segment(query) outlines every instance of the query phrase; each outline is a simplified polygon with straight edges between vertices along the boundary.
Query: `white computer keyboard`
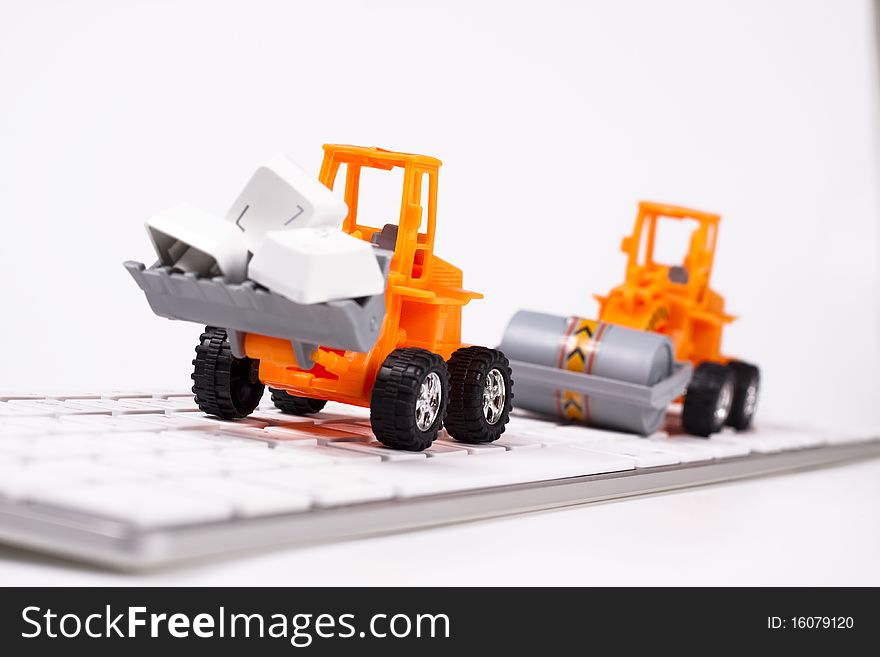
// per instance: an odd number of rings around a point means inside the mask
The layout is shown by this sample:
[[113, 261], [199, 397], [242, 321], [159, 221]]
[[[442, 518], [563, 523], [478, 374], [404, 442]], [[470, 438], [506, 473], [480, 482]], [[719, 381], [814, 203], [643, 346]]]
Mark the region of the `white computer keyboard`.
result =
[[643, 438], [515, 415], [500, 441], [480, 446], [457, 443], [444, 434], [423, 454], [386, 449], [373, 440], [367, 410], [329, 403], [326, 411], [310, 418], [284, 415], [266, 403], [252, 417], [233, 423], [201, 414], [189, 393], [134, 392], [102, 394], [0, 395], [0, 540], [120, 566], [146, 566], [212, 553], [294, 541], [310, 541], [405, 528], [604, 499], [880, 454], [879, 433], [869, 430], [827, 431], [766, 428], [747, 434], [722, 434], [707, 440], [663, 433]]

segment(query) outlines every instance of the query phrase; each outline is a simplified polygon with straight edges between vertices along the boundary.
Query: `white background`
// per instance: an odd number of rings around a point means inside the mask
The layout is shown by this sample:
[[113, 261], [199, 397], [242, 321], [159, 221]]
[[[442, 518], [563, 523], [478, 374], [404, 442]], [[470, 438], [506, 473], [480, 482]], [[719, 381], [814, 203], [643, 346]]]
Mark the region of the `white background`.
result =
[[[724, 336], [728, 352], [759, 362], [765, 372], [764, 414], [788, 419], [880, 421], [878, 269], [877, 77], [870, 3], [850, 1], [624, 2], [148, 2], [5, 2], [0, 10], [0, 223], [0, 275], [4, 300], [0, 389], [189, 386], [190, 359], [200, 327], [156, 318], [120, 262], [154, 259], [142, 223], [151, 214], [183, 200], [223, 214], [255, 167], [277, 152], [285, 152], [317, 175], [324, 142], [358, 143], [434, 155], [442, 159], [436, 252], [465, 270], [465, 286], [487, 294], [465, 310], [464, 339], [496, 345], [512, 312], [523, 307], [564, 314], [595, 315], [593, 293], [606, 291], [622, 279], [624, 260], [618, 249], [641, 198], [680, 203], [724, 214], [714, 284], [741, 319]], [[388, 217], [395, 216], [398, 199], [388, 197]]]
[[[190, 358], [200, 327], [156, 318], [120, 262], [153, 257], [142, 223], [149, 215], [183, 200], [222, 214], [256, 166], [281, 151], [317, 174], [324, 142], [348, 142], [429, 154], [442, 158], [437, 253], [464, 269], [466, 286], [488, 295], [465, 311], [464, 339], [495, 345], [512, 313], [520, 307], [588, 316], [597, 312], [591, 296], [621, 281], [624, 262], [617, 245], [630, 228], [639, 198], [679, 203], [724, 214], [714, 282], [740, 320], [725, 333], [726, 350], [761, 364], [764, 374], [763, 417], [830, 422], [880, 422], [878, 275], [878, 76], [871, 9], [867, 1], [596, 2], [134, 2], [4, 2], [0, 7], [0, 276], [4, 305], [0, 326], [0, 389], [189, 387]], [[877, 462], [568, 511], [296, 551], [158, 576], [164, 583], [880, 583]], [[60, 577], [55, 563], [3, 548], [0, 578], [10, 583], [129, 581], [83, 569]], [[478, 564], [450, 557], [425, 563], [424, 554], [456, 554], [462, 544], [495, 556]], [[387, 197], [388, 214], [394, 217], [398, 198]]]

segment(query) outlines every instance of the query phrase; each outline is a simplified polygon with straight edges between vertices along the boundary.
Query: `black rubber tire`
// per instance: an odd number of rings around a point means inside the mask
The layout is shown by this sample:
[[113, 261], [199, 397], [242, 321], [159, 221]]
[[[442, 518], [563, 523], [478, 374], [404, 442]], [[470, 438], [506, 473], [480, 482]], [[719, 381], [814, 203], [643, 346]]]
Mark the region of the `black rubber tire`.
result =
[[[385, 359], [376, 376], [371, 397], [371, 427], [377, 440], [390, 448], [412, 451], [422, 451], [433, 443], [442, 425], [449, 396], [449, 383], [447, 367], [441, 356], [423, 349], [413, 348], [396, 349]], [[441, 387], [439, 408], [435, 419], [426, 430], [420, 430], [416, 422], [416, 405], [422, 384], [432, 372], [437, 374]]]
[[194, 382], [192, 389], [197, 404], [201, 410], [210, 415], [229, 420], [244, 418], [254, 411], [260, 402], [264, 391], [264, 385], [259, 381], [258, 374], [259, 361], [248, 358], [239, 359], [233, 356], [225, 328], [206, 327], [200, 338], [200, 342], [196, 349], [196, 357], [192, 362], [194, 370], [191, 376]]
[[755, 386], [755, 396], [760, 393], [760, 371], [757, 366], [741, 361], [730, 361], [727, 366], [734, 376], [734, 392], [733, 403], [730, 414], [725, 424], [739, 431], [744, 431], [750, 428], [754, 417], [757, 400], [749, 404], [748, 400], [750, 387]]
[[[460, 348], [453, 354], [448, 363], [450, 382], [450, 392], [444, 425], [450, 436], [461, 442], [475, 444], [492, 442], [498, 439], [503, 433], [509, 420], [513, 397], [513, 385], [512, 374], [508, 359], [501, 351], [477, 346]], [[503, 379], [505, 396], [500, 415], [494, 423], [490, 424], [483, 409], [483, 394], [487, 375], [493, 370], [497, 370]]]
[[728, 385], [732, 388], [733, 384], [733, 373], [726, 366], [712, 362], [703, 362], [698, 365], [689, 384], [685, 395], [682, 414], [682, 423], [684, 430], [695, 436], [706, 437], [721, 430], [728, 416], [719, 419], [715, 413], [723, 389]]
[[271, 399], [275, 406], [280, 410], [285, 413], [302, 416], [317, 413], [323, 409], [327, 402], [323, 400], [293, 395], [283, 390], [272, 388], [270, 386]]

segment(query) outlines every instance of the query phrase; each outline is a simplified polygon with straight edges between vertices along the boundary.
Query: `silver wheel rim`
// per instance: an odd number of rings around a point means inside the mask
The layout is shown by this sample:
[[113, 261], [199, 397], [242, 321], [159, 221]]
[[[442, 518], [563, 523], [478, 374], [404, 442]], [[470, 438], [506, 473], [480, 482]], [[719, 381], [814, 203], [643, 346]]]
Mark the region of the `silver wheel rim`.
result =
[[719, 393], [714, 414], [716, 421], [722, 423], [726, 420], [730, 412], [733, 398], [733, 385], [732, 381], [728, 380], [723, 385]]
[[752, 416], [755, 412], [758, 400], [758, 387], [756, 383], [751, 383], [746, 391], [743, 406], [743, 412], [746, 417]]
[[421, 384], [415, 410], [416, 424], [420, 431], [427, 431], [434, 423], [438, 415], [442, 399], [442, 388], [440, 378], [436, 372], [431, 372]]
[[501, 417], [504, 409], [506, 398], [506, 387], [503, 375], [498, 369], [493, 369], [486, 375], [486, 379], [483, 392], [483, 413], [486, 420], [489, 425], [495, 425]]

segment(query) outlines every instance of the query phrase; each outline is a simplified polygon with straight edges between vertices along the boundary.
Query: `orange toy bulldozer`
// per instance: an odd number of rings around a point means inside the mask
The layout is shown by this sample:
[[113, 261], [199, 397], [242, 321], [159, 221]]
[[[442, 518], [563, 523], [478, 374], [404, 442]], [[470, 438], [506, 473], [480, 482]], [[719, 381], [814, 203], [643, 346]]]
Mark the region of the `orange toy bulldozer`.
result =
[[[319, 180], [332, 191], [341, 167], [345, 167], [344, 196], [348, 211], [341, 230], [373, 245], [388, 260], [384, 305], [370, 321], [371, 341], [361, 349], [331, 343], [334, 321], [327, 322], [307, 339], [241, 326], [218, 324], [224, 328], [207, 328], [195, 353], [193, 380], [197, 403], [207, 413], [229, 419], [245, 417], [257, 407], [266, 384], [270, 387], [274, 404], [284, 412], [300, 415], [318, 413], [329, 400], [370, 407], [372, 429], [377, 439], [389, 447], [417, 451], [429, 447], [443, 425], [455, 440], [474, 443], [495, 441], [504, 430], [512, 405], [512, 380], [507, 358], [498, 350], [461, 344], [461, 307], [482, 295], [462, 289], [462, 271], [434, 255], [434, 248], [439, 160], [430, 157], [354, 146], [326, 145]], [[403, 168], [403, 191], [398, 223], [368, 226], [359, 215], [358, 200], [362, 168], [385, 170]], [[328, 304], [296, 306], [290, 316], [306, 317], [338, 307]], [[365, 301], [354, 299], [348, 303], [358, 313]], [[235, 290], [236, 295], [247, 294], [247, 290]]]
[[[761, 374], [756, 366], [724, 356], [720, 350], [723, 327], [736, 318], [724, 312], [724, 300], [710, 286], [720, 216], [680, 207], [647, 202], [641, 202], [633, 233], [623, 239], [621, 249], [628, 257], [625, 281], [605, 296], [595, 295], [600, 304], [600, 319], [606, 322], [665, 334], [673, 341], [677, 359], [692, 361], [695, 371], [683, 400], [682, 423], [685, 430], [696, 435], [707, 436], [721, 429], [725, 424], [739, 430], [749, 429], [756, 409]], [[694, 225], [686, 255], [681, 263], [663, 263], [655, 261], [655, 247], [660, 230], [672, 221], [689, 222]]]

